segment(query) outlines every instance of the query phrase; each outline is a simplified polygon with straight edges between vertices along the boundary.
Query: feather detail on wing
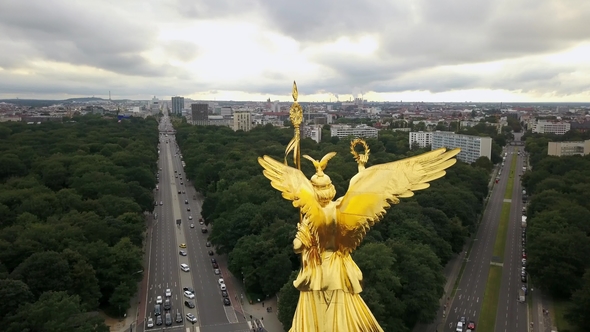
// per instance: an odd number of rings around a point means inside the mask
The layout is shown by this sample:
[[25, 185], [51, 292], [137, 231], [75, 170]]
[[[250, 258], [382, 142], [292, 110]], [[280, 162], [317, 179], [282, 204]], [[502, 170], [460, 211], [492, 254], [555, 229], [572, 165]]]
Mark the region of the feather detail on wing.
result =
[[300, 208], [302, 213], [308, 215], [312, 218], [323, 217], [323, 212], [319, 204], [316, 199], [313, 186], [301, 171], [297, 169], [284, 164], [268, 156], [258, 157], [259, 164], [264, 168], [263, 175], [271, 181], [271, 186], [281, 192], [284, 199], [291, 200], [294, 207]]
[[399, 199], [413, 196], [415, 191], [425, 189], [431, 185], [428, 183], [442, 177], [446, 174], [445, 170], [456, 163], [455, 156], [459, 153], [460, 149], [446, 151], [445, 147], [416, 156], [389, 163], [372, 166], [361, 171], [352, 178], [347, 193], [336, 201], [337, 207], [337, 218], [340, 230], [340, 243], [347, 250], [353, 250], [358, 246], [370, 228], [383, 217], [387, 209], [393, 204], [399, 203]]

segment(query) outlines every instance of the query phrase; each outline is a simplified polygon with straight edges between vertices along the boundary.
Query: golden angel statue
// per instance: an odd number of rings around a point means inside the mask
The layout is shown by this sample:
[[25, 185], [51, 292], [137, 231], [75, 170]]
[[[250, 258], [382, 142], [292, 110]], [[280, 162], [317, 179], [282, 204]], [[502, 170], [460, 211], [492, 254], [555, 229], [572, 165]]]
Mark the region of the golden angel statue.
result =
[[302, 266], [293, 285], [301, 292], [290, 332], [364, 332], [383, 331], [359, 294], [362, 290], [362, 273], [351, 257], [351, 252], [357, 248], [370, 228], [380, 220], [390, 205], [399, 203], [399, 199], [413, 196], [415, 191], [429, 188], [429, 182], [444, 177], [446, 169], [455, 164], [459, 149], [448, 150], [441, 148], [411, 158], [365, 168], [368, 158], [368, 148], [365, 144], [365, 153], [355, 156], [359, 171], [350, 181], [349, 188], [345, 195], [334, 201], [336, 191], [329, 176], [324, 172], [328, 162], [337, 153], [331, 152], [318, 161], [308, 156], [303, 157], [312, 161], [316, 171], [310, 181], [299, 169], [291, 167], [268, 156], [257, 158], [264, 169], [263, 173], [270, 180], [273, 187], [281, 192], [284, 198], [292, 201], [293, 205], [300, 209], [303, 217], [297, 226], [298, 231], [293, 243], [295, 252], [301, 254]]

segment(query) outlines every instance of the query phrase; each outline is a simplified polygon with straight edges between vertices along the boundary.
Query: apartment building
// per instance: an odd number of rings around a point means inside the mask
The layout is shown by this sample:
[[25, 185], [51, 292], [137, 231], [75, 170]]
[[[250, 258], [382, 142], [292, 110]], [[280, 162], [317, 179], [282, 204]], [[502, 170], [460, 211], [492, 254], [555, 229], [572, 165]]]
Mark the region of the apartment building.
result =
[[341, 138], [345, 138], [351, 136], [355, 137], [374, 138], [378, 138], [378, 129], [365, 125], [359, 125], [355, 127], [348, 125], [332, 125], [330, 129], [331, 133], [331, 137], [335, 136]]
[[234, 131], [240, 130], [247, 131], [251, 130], [252, 126], [252, 124], [251, 113], [247, 111], [235, 111], [233, 115], [233, 120], [234, 124], [233, 127]]
[[542, 120], [538, 120], [533, 124], [532, 128], [532, 132], [535, 133], [546, 134], [550, 133], [560, 135], [562, 135], [569, 131], [571, 127], [570, 123], [564, 122], [551, 122]]
[[452, 132], [445, 132], [437, 131], [432, 133], [432, 140], [431, 149], [434, 150], [445, 146], [447, 149], [460, 148], [461, 152], [457, 156], [458, 159], [466, 163], [473, 163], [480, 157], [484, 156], [491, 160], [492, 138], [488, 137], [473, 136], [467, 135], [456, 134]]
[[419, 144], [417, 145], [421, 148], [432, 145], [432, 138], [433, 132], [426, 132], [421, 131], [417, 132], [410, 132], [409, 135], [409, 144], [410, 148], [413, 144]]
[[558, 142], [548, 142], [548, 155], [553, 156], [559, 156], [557, 157], [565, 156], [582, 155], [582, 156], [590, 154], [590, 140], [580, 141]]
[[315, 125], [309, 125], [301, 126], [302, 130], [302, 137], [308, 137], [315, 141], [316, 143], [320, 143], [322, 138], [322, 125], [318, 125], [314, 124]]

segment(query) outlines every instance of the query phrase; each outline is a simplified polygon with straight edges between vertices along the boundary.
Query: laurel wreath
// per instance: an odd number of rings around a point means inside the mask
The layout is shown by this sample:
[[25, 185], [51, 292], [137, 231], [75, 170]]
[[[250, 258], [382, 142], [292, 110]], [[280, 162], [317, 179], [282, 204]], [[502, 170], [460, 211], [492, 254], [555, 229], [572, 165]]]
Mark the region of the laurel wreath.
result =
[[359, 154], [354, 148], [358, 145], [362, 145], [364, 150], [364, 154], [368, 156], [370, 151], [368, 145], [364, 140], [360, 138], [357, 138], [352, 141], [351, 142], [351, 153], [353, 156], [356, 162], [358, 163], [360, 159], [360, 155]]

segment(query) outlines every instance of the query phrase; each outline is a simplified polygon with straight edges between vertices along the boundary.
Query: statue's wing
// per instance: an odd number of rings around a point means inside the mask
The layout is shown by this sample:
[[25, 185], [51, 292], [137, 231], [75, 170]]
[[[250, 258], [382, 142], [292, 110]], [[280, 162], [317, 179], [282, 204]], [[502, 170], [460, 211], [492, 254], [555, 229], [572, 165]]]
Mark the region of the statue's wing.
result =
[[294, 207], [301, 208], [301, 212], [307, 215], [314, 220], [319, 217], [323, 218], [323, 212], [319, 204], [316, 199], [313, 186], [301, 171], [297, 169], [284, 164], [268, 156], [258, 157], [258, 162], [264, 169], [263, 173], [271, 182], [272, 187], [282, 192], [282, 197], [292, 201]]
[[415, 191], [429, 188], [429, 182], [441, 178], [446, 174], [445, 170], [457, 162], [453, 157], [459, 153], [461, 149], [455, 149], [448, 151], [443, 147], [417, 156], [389, 163], [372, 166], [358, 173], [351, 179], [348, 191], [344, 196], [337, 200], [337, 218], [340, 230], [340, 237], [339, 241], [347, 250], [352, 250], [358, 246], [371, 226], [378, 222], [391, 205], [399, 203], [399, 198], [412, 197]]

